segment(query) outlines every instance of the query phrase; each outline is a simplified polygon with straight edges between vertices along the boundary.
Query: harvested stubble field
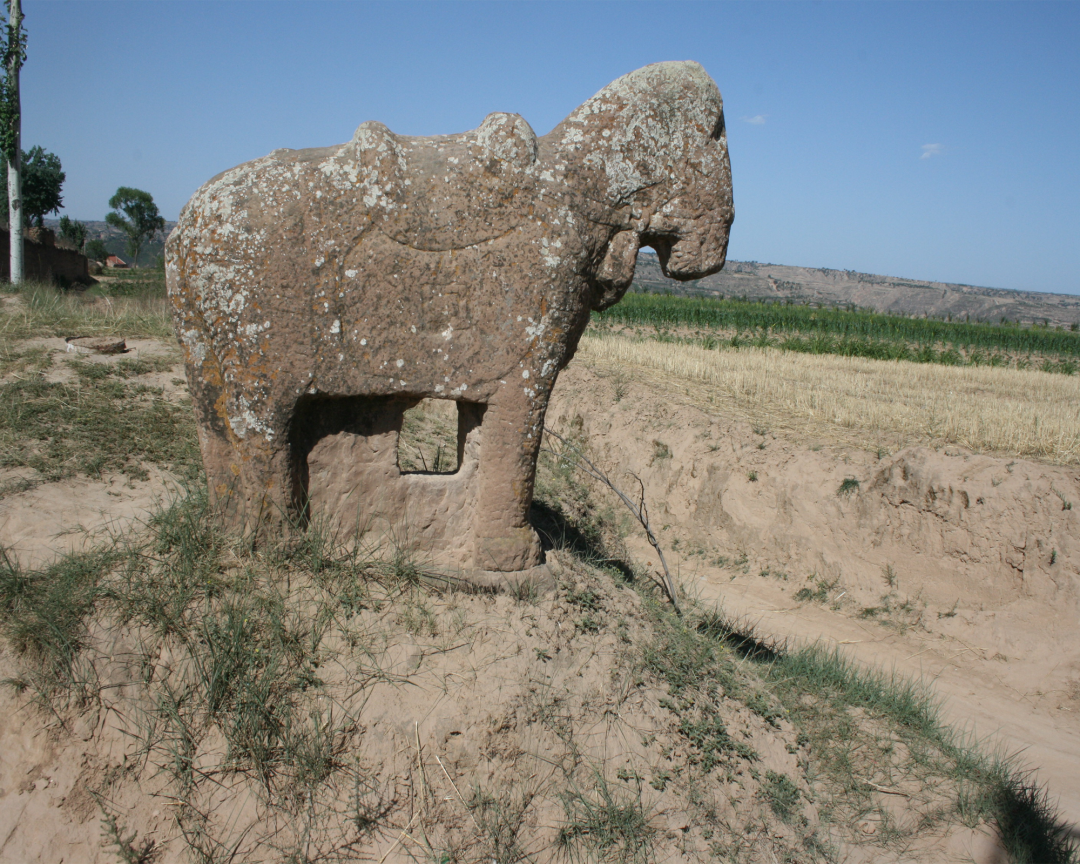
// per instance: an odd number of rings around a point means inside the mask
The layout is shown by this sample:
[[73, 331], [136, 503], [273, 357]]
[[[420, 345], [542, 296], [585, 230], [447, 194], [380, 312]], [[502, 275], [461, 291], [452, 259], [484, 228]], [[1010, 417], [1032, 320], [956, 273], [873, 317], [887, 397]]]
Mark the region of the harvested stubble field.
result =
[[605, 363], [650, 370], [673, 380], [706, 385], [712, 398], [727, 398], [746, 409], [751, 407], [772, 425], [843, 429], [849, 439], [888, 444], [957, 444], [977, 451], [1040, 458], [1063, 464], [1080, 463], [1080, 377], [998, 367], [964, 367], [787, 352], [773, 348], [746, 347], [716, 350], [601, 332], [587, 335], [580, 346], [583, 356]]
[[[558, 588], [545, 596], [475, 594], [431, 569], [404, 526], [367, 522], [354, 538], [329, 537], [319, 526], [261, 547], [221, 533], [202, 495], [186, 392], [160, 298], [111, 296], [108, 303], [38, 290], [4, 297], [0, 377], [5, 485], [0, 491], [0, 661], [7, 684], [0, 696], [0, 860], [171, 861], [760, 861], [1074, 860], [1069, 840], [1039, 784], [986, 742], [951, 728], [928, 687], [862, 664], [832, 642], [785, 641], [719, 609], [703, 585], [789, 584], [758, 571], [772, 550], [731, 551], [749, 537], [729, 499], [727, 528], [702, 524], [703, 497], [691, 502], [672, 471], [711, 477], [735, 456], [761, 473], [753, 492], [771, 488], [772, 456], [812, 429], [833, 434], [802, 455], [829, 453], [850, 473], [862, 470], [853, 436], [877, 441], [921, 435], [880, 412], [875, 425], [842, 426], [833, 415], [794, 416], [789, 427], [759, 425], [794, 411], [769, 390], [724, 390], [721, 380], [652, 365], [645, 355], [601, 356], [610, 339], [588, 339], [559, 387], [549, 420], [622, 483], [621, 469], [637, 469], [660, 532], [680, 570], [685, 614], [675, 615], [656, 588], [652, 560], [614, 501], [554, 451], [542, 454], [534, 513]], [[399, 458], [427, 468], [453, 449], [440, 411], [420, 411], [407, 423]], [[138, 358], [71, 357], [58, 337], [119, 330], [140, 348]], [[864, 626], [931, 636], [900, 612], [918, 574], [897, 563], [894, 605]], [[838, 602], [836, 628], [860, 612], [840, 603], [824, 572], [797, 604], [813, 615]], [[698, 422], [719, 410], [749, 419], [699, 437]], [[826, 493], [842, 507], [855, 506], [871, 483], [847, 496]], [[75, 510], [75, 498], [101, 503], [98, 516]], [[1075, 551], [1059, 542], [1060, 567], [1074, 567]], [[796, 373], [774, 366], [757, 370], [766, 380]], [[817, 385], [805, 369], [790, 392]], [[137, 418], [107, 429], [99, 416]], [[1011, 491], [1019, 475], [1010, 470], [999, 488]], [[108, 529], [72, 534], [77, 524]], [[613, 462], [612, 441], [628, 450]], [[1059, 495], [1076, 494], [1057, 477]]]

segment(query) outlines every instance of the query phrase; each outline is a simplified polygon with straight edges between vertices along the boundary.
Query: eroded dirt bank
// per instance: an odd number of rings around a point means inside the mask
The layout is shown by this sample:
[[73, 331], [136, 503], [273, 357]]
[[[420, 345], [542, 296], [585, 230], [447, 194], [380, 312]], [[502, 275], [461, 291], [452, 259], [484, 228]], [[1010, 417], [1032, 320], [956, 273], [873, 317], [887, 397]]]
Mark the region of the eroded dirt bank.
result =
[[[615, 483], [632, 490], [631, 470], [642, 479], [654, 526], [674, 561], [684, 589], [751, 621], [772, 638], [820, 639], [841, 644], [860, 660], [924, 677], [946, 700], [946, 717], [1016, 752], [1047, 782], [1066, 819], [1080, 825], [1080, 513], [1080, 473], [1074, 468], [969, 453], [960, 448], [911, 447], [896, 453], [872, 453], [823, 441], [797, 440], [708, 404], [702, 393], [614, 369], [574, 362], [559, 378], [547, 424], [580, 440]], [[646, 543], [629, 541], [644, 560], [655, 561]]]

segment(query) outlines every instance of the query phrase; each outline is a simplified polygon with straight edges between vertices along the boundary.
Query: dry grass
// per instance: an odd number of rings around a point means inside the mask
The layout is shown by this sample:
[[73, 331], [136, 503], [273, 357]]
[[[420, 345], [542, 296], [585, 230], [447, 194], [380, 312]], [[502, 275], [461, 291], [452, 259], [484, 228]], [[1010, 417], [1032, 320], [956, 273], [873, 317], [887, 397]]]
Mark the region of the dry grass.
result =
[[174, 336], [167, 302], [163, 296], [121, 296], [107, 297], [96, 291], [83, 294], [61, 291], [50, 285], [30, 283], [23, 286], [17, 292], [9, 289], [0, 293], [0, 339], [16, 339], [47, 336], [53, 337], [107, 335], [118, 335], [128, 338], [150, 337], [173, 341]]
[[681, 384], [705, 385], [713, 402], [718, 397], [752, 415], [759, 411], [800, 423], [852, 432], [868, 442], [887, 440], [894, 444], [954, 443], [977, 451], [1036, 458], [1067, 464], [1080, 463], [1080, 379], [1038, 371], [983, 367], [955, 367], [821, 355], [809, 355], [757, 348], [719, 351], [623, 337], [587, 334], [578, 352], [586, 362], [656, 372]]

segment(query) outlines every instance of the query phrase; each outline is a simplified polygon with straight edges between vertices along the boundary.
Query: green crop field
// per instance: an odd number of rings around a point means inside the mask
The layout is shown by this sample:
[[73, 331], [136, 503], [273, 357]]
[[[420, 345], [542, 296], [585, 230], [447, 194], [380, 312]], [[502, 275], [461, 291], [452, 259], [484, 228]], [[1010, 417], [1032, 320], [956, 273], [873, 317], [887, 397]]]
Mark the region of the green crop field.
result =
[[594, 324], [601, 327], [654, 328], [656, 339], [693, 342], [711, 348], [749, 344], [800, 352], [959, 365], [996, 365], [1038, 368], [1073, 375], [1080, 367], [1080, 332], [1039, 326], [1027, 327], [1009, 323], [994, 324], [907, 317], [855, 310], [629, 292], [619, 304], [594, 316]]

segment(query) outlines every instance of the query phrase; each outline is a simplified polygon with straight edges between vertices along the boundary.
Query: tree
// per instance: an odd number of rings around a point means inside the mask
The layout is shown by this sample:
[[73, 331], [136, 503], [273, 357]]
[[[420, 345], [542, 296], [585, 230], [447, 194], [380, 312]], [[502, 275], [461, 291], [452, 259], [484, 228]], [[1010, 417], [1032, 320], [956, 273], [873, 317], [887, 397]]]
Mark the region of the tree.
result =
[[110, 200], [108, 205], [115, 211], [106, 214], [106, 222], [127, 235], [126, 251], [133, 257], [133, 266], [137, 266], [139, 252], [142, 246], [166, 226], [150, 193], [129, 187], [120, 187]]
[[26, 58], [26, 35], [22, 25], [21, 0], [8, 0], [8, 21], [0, 30], [0, 52], [3, 56], [3, 79], [0, 83], [0, 150], [11, 170], [7, 172], [8, 202], [9, 215], [10, 281], [17, 285], [23, 281], [23, 220], [21, 174], [21, 112], [19, 82], [20, 70]]
[[86, 256], [92, 260], [103, 262], [109, 257], [109, 253], [103, 241], [99, 237], [91, 240], [86, 244], [85, 251]]
[[[22, 171], [21, 176], [22, 210], [28, 225], [42, 227], [44, 216], [49, 213], [57, 212], [62, 205], [61, 189], [67, 175], [62, 169], [60, 159], [55, 154], [45, 151], [40, 146], [36, 146], [21, 154]], [[8, 202], [3, 202], [0, 206], [0, 215], [7, 219], [9, 211]], [[8, 177], [9, 163], [5, 159], [3, 171]]]
[[65, 215], [61, 217], [59, 227], [61, 236], [73, 243], [78, 251], [83, 252], [86, 241], [87, 231], [85, 224], [71, 219]]

